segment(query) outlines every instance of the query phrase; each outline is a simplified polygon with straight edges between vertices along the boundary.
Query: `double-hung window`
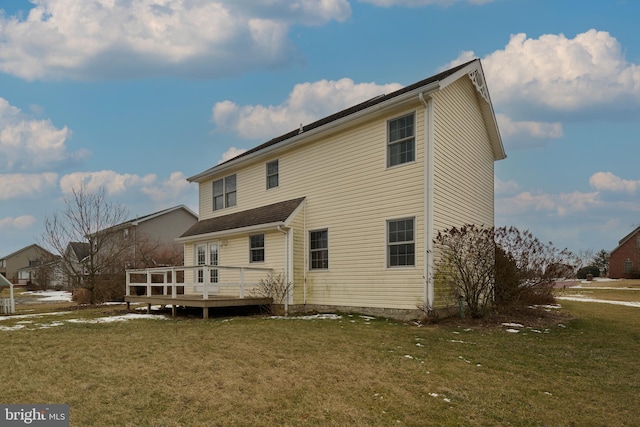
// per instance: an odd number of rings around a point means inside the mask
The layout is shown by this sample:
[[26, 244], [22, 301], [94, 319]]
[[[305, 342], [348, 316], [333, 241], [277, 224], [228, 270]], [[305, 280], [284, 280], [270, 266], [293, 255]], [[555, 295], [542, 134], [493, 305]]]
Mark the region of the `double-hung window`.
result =
[[309, 236], [309, 270], [324, 270], [328, 269], [328, 230], [326, 229], [320, 230], [310, 231]]
[[265, 243], [264, 234], [260, 234], [256, 235], [250, 236], [250, 263], [260, 262], [264, 262], [265, 258]]
[[415, 241], [414, 218], [407, 218], [396, 220], [389, 220], [387, 223], [387, 266], [392, 267], [415, 266]]
[[267, 189], [275, 188], [279, 186], [279, 163], [277, 159], [266, 164], [266, 185]]
[[625, 260], [624, 262], [623, 269], [624, 273], [629, 273], [632, 271], [633, 267], [633, 262], [630, 260]]
[[387, 125], [388, 129], [387, 134], [387, 166], [390, 167], [415, 161], [415, 112], [407, 115], [388, 121]]
[[234, 206], [236, 206], [236, 175], [234, 174], [215, 181], [213, 183], [213, 210], [218, 210]]

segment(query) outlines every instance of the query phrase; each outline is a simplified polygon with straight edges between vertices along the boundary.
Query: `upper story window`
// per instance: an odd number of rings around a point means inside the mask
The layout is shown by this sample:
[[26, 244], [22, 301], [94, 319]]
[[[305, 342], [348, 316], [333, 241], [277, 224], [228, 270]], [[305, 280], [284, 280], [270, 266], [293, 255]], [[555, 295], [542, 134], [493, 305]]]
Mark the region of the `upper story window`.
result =
[[277, 159], [266, 164], [266, 183], [267, 189], [275, 188], [279, 186], [279, 163]]
[[414, 218], [406, 218], [408, 219], [392, 220], [388, 221], [387, 226], [388, 235], [387, 240], [387, 250], [388, 255], [387, 267], [415, 266], [415, 261]]
[[388, 121], [387, 144], [387, 166], [390, 167], [414, 161], [415, 159], [415, 113], [414, 113]]
[[250, 262], [254, 263], [257, 262], [264, 262], [265, 258], [265, 247], [264, 234], [250, 236]]
[[236, 175], [234, 174], [215, 181], [213, 183], [213, 211], [218, 210], [234, 206], [236, 206]]

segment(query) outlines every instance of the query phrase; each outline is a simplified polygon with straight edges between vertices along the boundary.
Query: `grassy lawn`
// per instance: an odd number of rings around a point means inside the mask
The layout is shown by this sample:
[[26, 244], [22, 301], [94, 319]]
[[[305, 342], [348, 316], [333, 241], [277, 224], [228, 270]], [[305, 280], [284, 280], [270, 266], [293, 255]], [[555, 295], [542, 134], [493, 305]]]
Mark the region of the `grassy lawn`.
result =
[[204, 320], [190, 318], [142, 319], [108, 323], [76, 323], [70, 319], [94, 319], [119, 313], [120, 308], [109, 307], [14, 319], [0, 319], [3, 364], [0, 397], [2, 403], [69, 403], [73, 426], [216, 426], [392, 426], [400, 425], [575, 426], [633, 425], [638, 423], [640, 363], [640, 308], [565, 301], [563, 312], [571, 314], [544, 325], [532, 318], [522, 326], [480, 325], [454, 320], [425, 327], [344, 314], [340, 319], [299, 320], [258, 317], [239, 317]]

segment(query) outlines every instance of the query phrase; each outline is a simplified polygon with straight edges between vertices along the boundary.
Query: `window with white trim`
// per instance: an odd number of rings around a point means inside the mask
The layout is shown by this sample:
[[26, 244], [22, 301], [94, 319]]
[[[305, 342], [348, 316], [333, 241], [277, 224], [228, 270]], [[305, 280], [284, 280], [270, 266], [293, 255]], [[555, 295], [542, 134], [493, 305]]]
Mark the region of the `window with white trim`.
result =
[[394, 267], [415, 266], [415, 232], [414, 228], [415, 222], [414, 218], [404, 218], [406, 219], [391, 220], [387, 221], [387, 267]]
[[213, 182], [213, 211], [231, 207], [236, 206], [236, 176], [235, 174], [220, 179]]
[[324, 270], [328, 269], [328, 229], [309, 231], [309, 270]]
[[387, 136], [387, 166], [390, 167], [415, 161], [415, 112], [407, 115], [394, 119], [388, 121], [387, 125], [388, 129]]
[[250, 262], [253, 263], [260, 262], [264, 262], [265, 258], [265, 243], [264, 234], [254, 235], [249, 237], [250, 241]]
[[266, 163], [266, 188], [268, 189], [275, 188], [279, 186], [279, 161], [277, 160]]

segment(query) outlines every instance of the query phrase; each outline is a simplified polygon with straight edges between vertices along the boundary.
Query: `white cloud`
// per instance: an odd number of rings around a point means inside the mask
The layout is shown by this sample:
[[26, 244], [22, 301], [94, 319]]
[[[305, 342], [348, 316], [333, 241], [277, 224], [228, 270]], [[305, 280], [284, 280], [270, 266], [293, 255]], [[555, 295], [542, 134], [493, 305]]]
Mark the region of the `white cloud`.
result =
[[640, 187], [640, 180], [628, 180], [619, 177], [610, 172], [597, 172], [590, 177], [589, 182], [591, 186], [597, 190], [601, 191], [624, 192], [634, 194]]
[[512, 197], [496, 198], [496, 209], [500, 215], [506, 216], [510, 216], [534, 212], [539, 213], [556, 214], [559, 216], [565, 216], [577, 212], [582, 212], [588, 209], [602, 205], [598, 192], [590, 192], [586, 193], [577, 191], [570, 193], [561, 193], [557, 194], [522, 192]]
[[65, 162], [78, 161], [86, 157], [88, 153], [83, 150], [75, 152], [70, 152], [66, 144], [71, 135], [71, 131], [66, 126], [61, 129], [55, 127], [50, 120], [38, 120], [30, 118], [18, 108], [9, 104], [5, 99], [0, 98], [0, 171], [39, 171]]
[[155, 174], [150, 174], [143, 176], [132, 174], [122, 174], [109, 170], [104, 170], [93, 172], [77, 172], [65, 175], [60, 180], [60, 187], [63, 193], [69, 193], [83, 185], [89, 192], [94, 192], [103, 187], [109, 196], [121, 194], [132, 188], [141, 188], [148, 187], [154, 184], [157, 178]]
[[13, 16], [0, 16], [0, 70], [25, 79], [60, 78], [108, 78], [147, 75], [221, 76], [257, 67], [272, 66], [290, 61], [293, 52], [286, 34], [292, 25], [321, 25], [333, 20], [344, 21], [352, 14], [348, 0], [274, 0], [267, 2], [238, 2], [234, 0], [140, 0], [118, 1], [88, 0], [38, 0], [25, 19]]
[[355, 83], [352, 79], [345, 78], [335, 81], [324, 80], [296, 85], [285, 102], [274, 106], [252, 105], [240, 106], [230, 101], [219, 102], [214, 105], [212, 119], [220, 129], [235, 131], [239, 136], [249, 139], [263, 139], [277, 136], [297, 128], [301, 124], [307, 124], [326, 116], [376, 96], [392, 92], [401, 88], [400, 84], [395, 83], [384, 85], [378, 85], [374, 83]]
[[164, 180], [161, 185], [147, 186], [142, 187], [142, 192], [150, 197], [153, 201], [157, 203], [179, 199], [189, 186], [189, 183], [186, 179], [185, 175], [181, 172], [173, 172], [168, 179]]
[[58, 175], [55, 173], [43, 173], [41, 174], [0, 174], [0, 200], [4, 200], [17, 198], [32, 197], [45, 190], [56, 187]]
[[498, 177], [494, 177], [494, 193], [497, 195], [512, 195], [517, 193], [521, 189], [518, 183], [512, 180], [506, 181], [501, 181]]
[[231, 159], [247, 151], [246, 149], [240, 149], [235, 147], [231, 147], [226, 151], [224, 152], [220, 161], [218, 161], [218, 164], [222, 163]]
[[[526, 110], [535, 107], [541, 110], [560, 112], [578, 112], [592, 110], [598, 106], [607, 106], [611, 108], [640, 107], [640, 65], [628, 62], [618, 41], [607, 32], [592, 29], [568, 39], [565, 35], [545, 34], [536, 39], [528, 37], [522, 33], [513, 35], [504, 49], [495, 51], [482, 59], [483, 66], [493, 101], [502, 109]], [[473, 54], [464, 51], [465, 58]]]
[[0, 218], [0, 229], [11, 229], [24, 230], [30, 227], [36, 222], [36, 218], [30, 215], [24, 215], [22, 216], [14, 217], [10, 217]]
[[506, 115], [498, 113], [496, 117], [500, 131], [502, 137], [508, 141], [517, 138], [520, 142], [532, 140], [534, 142], [529, 142], [519, 145], [540, 145], [550, 139], [562, 138], [563, 134], [562, 124], [558, 122], [553, 123], [532, 121], [515, 121]]

